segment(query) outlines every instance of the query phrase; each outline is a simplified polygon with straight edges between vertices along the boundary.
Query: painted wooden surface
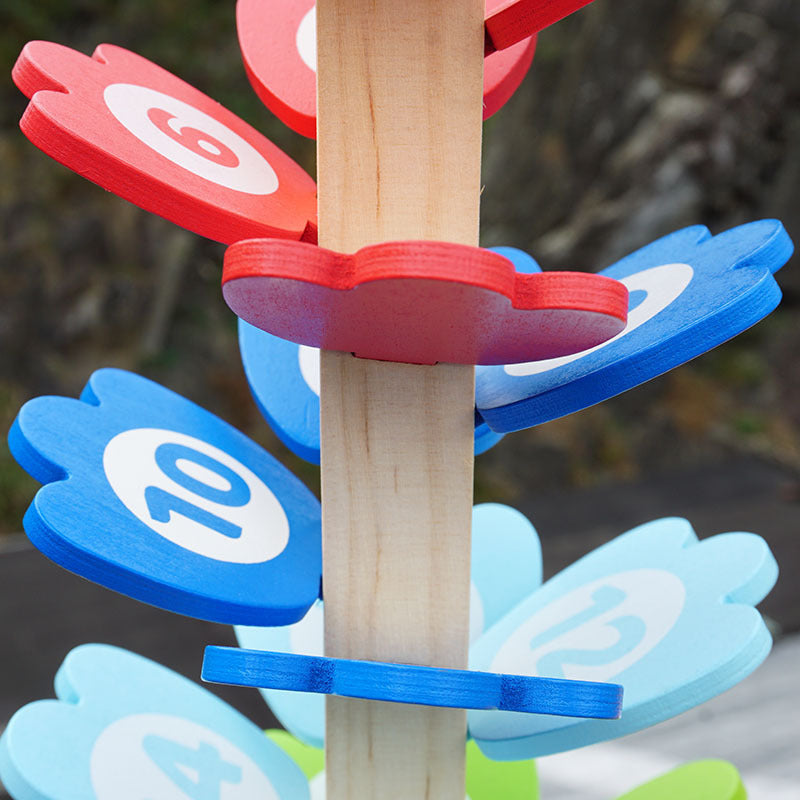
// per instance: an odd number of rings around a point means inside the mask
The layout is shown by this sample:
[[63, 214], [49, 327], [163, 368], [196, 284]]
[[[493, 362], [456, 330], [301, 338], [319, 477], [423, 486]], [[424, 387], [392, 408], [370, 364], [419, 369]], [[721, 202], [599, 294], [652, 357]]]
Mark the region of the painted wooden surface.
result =
[[91, 580], [158, 607], [209, 620], [234, 623], [286, 624], [302, 618], [319, 594], [321, 569], [320, 509], [318, 501], [304, 485], [260, 447], [226, 423], [182, 397], [133, 373], [109, 369], [94, 373], [79, 400], [57, 397], [36, 398], [23, 406], [9, 434], [9, 449], [24, 469], [44, 484], [23, 519], [27, 534], [38, 548], [57, 563]]
[[541, 31], [588, 4], [591, 0], [503, 0], [490, 9], [487, 4], [486, 29], [486, 53], [501, 51], [513, 46], [525, 38]]
[[139, 800], [146, 797], [162, 800], [206, 800], [225, 796], [226, 800], [303, 800], [310, 797], [306, 778], [294, 760], [237, 711], [191, 681], [151, 661], [118, 648], [98, 644], [80, 646], [69, 653], [55, 677], [56, 700], [42, 700], [25, 706], [12, 717], [0, 740], [0, 778], [16, 800]]
[[[326, 351], [321, 358], [322, 477], [326, 652], [329, 656], [403, 662], [463, 669], [467, 663], [469, 627], [470, 555], [474, 433], [474, 367], [453, 365], [426, 367], [368, 361]], [[478, 240], [483, 79], [483, 0], [446, 0], [432, 5], [426, 0], [322, 0], [317, 6], [319, 242], [324, 247], [348, 254], [373, 243], [424, 238], [476, 246]], [[464, 795], [465, 712], [328, 698], [326, 709], [326, 775], [328, 800], [375, 796], [390, 799], [429, 795], [441, 800], [461, 800]]]
[[[316, 137], [316, 9], [314, 0], [237, 0], [237, 28], [245, 69], [256, 92], [268, 108], [287, 125], [298, 133], [311, 138]], [[536, 45], [535, 37], [526, 36], [505, 51], [486, 58], [484, 72], [483, 117], [487, 118], [497, 112], [515, 92], [531, 65]], [[486, 7], [488, 14], [503, 5], [503, 0], [487, 0]], [[263, 24], [265, 19], [269, 20], [268, 27]]]
[[772, 646], [771, 635], [755, 607], [771, 589], [777, 577], [777, 566], [763, 538], [747, 533], [723, 533], [699, 542], [688, 521], [672, 518], [644, 524], [597, 549], [557, 575], [489, 630], [471, 649], [474, 668], [502, 671], [512, 664], [519, 673], [597, 680], [614, 680], [626, 686], [622, 719], [613, 723], [571, 724], [569, 720], [556, 721], [472, 712], [468, 729], [484, 752], [492, 758], [513, 760], [545, 755], [628, 734], [681, 713], [735, 685], [762, 662]]
[[[238, 324], [239, 346], [243, 366], [253, 398], [265, 419], [282, 442], [293, 452], [310, 463], [320, 464], [320, 352], [318, 348], [296, 344], [264, 332], [240, 319]], [[474, 435], [474, 452], [476, 456], [490, 449], [502, 439], [504, 435], [492, 431], [486, 423], [476, 420]]]
[[[320, 464], [319, 400], [320, 390], [320, 356], [317, 348], [296, 344], [264, 332], [240, 319], [238, 326], [240, 353], [245, 374], [255, 401], [263, 415], [282, 442], [297, 455], [312, 463]], [[542, 271], [535, 260], [525, 252], [510, 246], [493, 249], [513, 262], [516, 272], [529, 274]], [[475, 426], [475, 455], [483, 453], [502, 439], [502, 435], [491, 430], [486, 423], [480, 422]]]
[[228, 305], [241, 318], [267, 332], [304, 345], [351, 353], [361, 358], [419, 364], [501, 364], [568, 355], [602, 343], [625, 329], [629, 294], [622, 284], [603, 276], [571, 272], [517, 273], [509, 260], [490, 250], [449, 243], [426, 241], [387, 242], [366, 246], [351, 256], [306, 243], [263, 239], [233, 243], [226, 252], [223, 273], [223, 295]]
[[265, 332], [239, 318], [238, 323], [239, 349], [244, 372], [254, 400], [264, 418], [278, 437], [292, 452], [311, 463], [320, 464], [320, 349], [297, 344]]
[[[792, 635], [777, 639], [768, 659], [746, 679], [721, 695], [670, 720], [622, 738], [539, 759], [543, 798], [550, 800], [610, 800], [692, 759], [723, 758], [739, 767], [750, 800], [796, 800], [800, 776], [795, 744], [800, 736], [800, 718], [785, 711], [800, 706], [800, 691], [795, 676], [800, 650], [800, 637]], [[157, 660], [196, 680], [204, 643], [234, 644], [233, 631], [227, 626], [185, 618], [134, 601], [65, 572], [35, 551], [24, 533], [4, 540], [0, 557], [0, 627], [11, 633], [3, 642], [4, 657], [0, 662], [0, 729], [23, 704], [52, 695], [52, 677], [66, 653], [79, 642], [109, 642]], [[797, 630], [794, 535], [800, 510], [785, 491], [792, 478], [788, 471], [750, 459], [744, 463], [728, 463], [701, 474], [650, 477], [646, 483], [565, 494], [550, 493], [528, 501], [529, 512], [542, 524], [548, 571], [568, 564], [654, 509], [662, 514], [676, 508], [689, 517], [701, 537], [724, 529], [757, 529], [766, 537], [782, 568], [778, 584], [759, 608], [788, 630]], [[249, 691], [220, 685], [209, 687], [263, 728], [277, 725], [268, 708]], [[16, 624], [24, 616], [26, 626]]]
[[[524, 516], [510, 507], [497, 504], [480, 504], [473, 509], [472, 572], [470, 599], [470, 641], [474, 642], [481, 634], [541, 585], [542, 572], [541, 549], [536, 531]], [[278, 651], [317, 656], [324, 655], [324, 604], [320, 599], [300, 622], [288, 626], [276, 627], [236, 626], [235, 631], [240, 646], [249, 649]], [[325, 724], [325, 698], [318, 694], [262, 689], [261, 694], [282, 725], [301, 741], [319, 748], [324, 746]]]
[[201, 92], [155, 64], [127, 50], [108, 44], [99, 45], [91, 57], [52, 42], [29, 42], [22, 51], [12, 73], [17, 85], [31, 100], [19, 125], [27, 137], [40, 149], [79, 174], [143, 208], [202, 235], [226, 243], [253, 236], [275, 236], [316, 241], [316, 198], [314, 181], [283, 152], [252, 127]]
[[208, 682], [313, 693], [386, 702], [450, 708], [487, 709], [529, 714], [602, 719], [619, 719], [622, 701], [622, 687], [617, 684], [516, 675], [372, 661], [311, 656], [216, 646], [208, 646], [205, 651], [202, 676]]
[[747, 800], [747, 793], [736, 768], [727, 762], [716, 760], [704, 760], [684, 765], [621, 796], [618, 800], [672, 800], [677, 797], [683, 800]]
[[[796, 800], [800, 779], [795, 743], [800, 735], [800, 718], [784, 712], [800, 704], [800, 690], [794, 677], [800, 651], [800, 637], [793, 635], [778, 639], [766, 663], [734, 688], [698, 707], [665, 722], [629, 736], [537, 760], [542, 799], [551, 800], [610, 800], [695, 758], [722, 758], [738, 766], [750, 800]], [[14, 634], [4, 639], [4, 659], [0, 663], [0, 728], [5, 727], [10, 716], [25, 703], [52, 695], [52, 677], [65, 655], [77, 642], [106, 641], [154, 658], [196, 680], [204, 642], [233, 643], [232, 631], [226, 626], [183, 618], [136, 602], [75, 577], [42, 558], [23, 535], [16, 545], [28, 548], [0, 554], [0, 625]], [[207, 685], [262, 728], [276, 727], [266, 707], [240, 688]], [[588, 536], [569, 532], [564, 535], [577, 540], [576, 551], [583, 547]], [[25, 613], [28, 623], [23, 630], [12, 623]], [[786, 619], [787, 607], [776, 610], [778, 620]], [[716, 501], [710, 501], [709, 510], [713, 512]], [[0, 787], [0, 798], [9, 799]], [[515, 762], [497, 762], [501, 767]], [[712, 521], [706, 526], [719, 530]]]
[[[260, 797], [324, 799], [324, 752], [301, 743], [284, 731], [269, 731], [266, 742], [256, 727], [226, 704], [188, 680], [155, 663], [121, 649], [103, 645], [83, 645], [69, 654], [56, 677], [56, 700], [42, 700], [19, 709], [0, 738], [0, 777], [16, 800], [64, 800], [75, 797], [100, 800], [153, 796], [168, 799], [217, 797], [240, 798]], [[620, 800], [658, 800], [676, 797], [701, 800], [742, 800], [746, 797], [740, 776], [732, 765], [716, 760], [686, 764], [625, 794]], [[535, 798], [539, 796], [533, 761], [497, 763], [482, 755], [473, 741], [467, 744], [467, 800], [493, 799], [501, 789], [503, 798]]]
[[[176, 131], [173, 126], [171, 129], [178, 137], [185, 138], [186, 129], [184, 127], [178, 131]], [[156, 115], [160, 119], [169, 127], [170, 127], [168, 120], [166, 118]], [[162, 131], [167, 133], [169, 137], [174, 139], [177, 137], [171, 134], [162, 126]], [[216, 148], [221, 152], [214, 154], [223, 158], [224, 154], [222, 148]], [[233, 491], [235, 481], [231, 481], [231, 491]], [[152, 122], [152, 115], [148, 115], [151, 119]]]
[[630, 291], [630, 307], [627, 328], [613, 339], [586, 352], [562, 358], [500, 367], [481, 367], [476, 372], [476, 402], [481, 417], [494, 431], [505, 432], [530, 427], [590, 406], [655, 377], [715, 347], [759, 321], [777, 306], [782, 295], [773, 275], [792, 255], [793, 245], [780, 221], [765, 220], [743, 225], [713, 237], [704, 226], [694, 226], [670, 234], [637, 251], [599, 273], [619, 279]]
[[[66, 654], [79, 643], [101, 642], [126, 649], [153, 660], [191, 679], [198, 680], [203, 651], [207, 643], [236, 644], [233, 629], [228, 625], [181, 616], [132, 599], [84, 579], [60, 567], [39, 553], [24, 534], [20, 534], [14, 552], [0, 551], [0, 626], [15, 633], [4, 641], [4, 659], [0, 661], [0, 729], [5, 728], [12, 714], [27, 703], [52, 695], [52, 680]], [[210, 690], [262, 728], [277, 726], [278, 722], [267, 706], [235, 687], [216, 686]], [[23, 617], [28, 621], [23, 627], [17, 623]]]
[[[306, 744], [297, 739], [288, 731], [281, 729], [265, 730], [266, 735], [289, 755], [302, 770], [306, 777], [311, 782], [324, 771], [324, 749]], [[312, 790], [312, 800], [315, 799]]]

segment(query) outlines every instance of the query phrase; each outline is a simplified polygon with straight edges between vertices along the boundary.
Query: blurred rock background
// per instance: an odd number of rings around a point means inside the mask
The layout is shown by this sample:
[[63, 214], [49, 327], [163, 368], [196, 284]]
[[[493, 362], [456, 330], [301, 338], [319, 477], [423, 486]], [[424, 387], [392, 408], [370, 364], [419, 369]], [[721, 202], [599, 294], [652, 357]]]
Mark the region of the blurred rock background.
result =
[[[510, 103], [485, 126], [482, 244], [522, 246], [548, 268], [597, 270], [653, 239], [685, 225], [703, 223], [715, 233], [749, 220], [778, 216], [800, 244], [800, 4], [795, 0], [599, 0], [541, 35], [532, 72]], [[51, 39], [89, 54], [100, 41], [129, 47], [181, 76], [245, 118], [314, 174], [314, 143], [293, 134], [264, 109], [247, 83], [236, 42], [233, 0], [0, 0], [0, 134], [0, 426], [7, 429], [23, 401], [40, 394], [77, 395], [92, 371], [105, 365], [132, 369], [163, 383], [217, 413], [260, 442], [315, 489], [319, 471], [291, 455], [270, 432], [249, 396], [238, 355], [235, 321], [218, 291], [223, 248], [150, 215], [86, 182], [35, 149], [16, 127], [27, 102], [8, 77], [21, 46], [30, 39]], [[753, 530], [768, 539], [783, 573], [763, 607], [776, 634], [800, 630], [800, 543], [800, 264], [796, 258], [777, 275], [786, 295], [780, 308], [760, 325], [704, 357], [600, 406], [507, 438], [476, 461], [476, 500], [507, 502], [524, 511], [540, 530], [547, 576], [633, 525], [666, 515], [687, 516], [702, 537], [728, 530]], [[0, 446], [0, 727], [22, 704], [52, 694], [52, 677], [69, 649], [90, 640], [126, 646], [197, 679], [204, 643], [232, 643], [231, 629], [171, 615], [107, 592], [52, 565], [20, 536], [22, 516], [37, 487]], [[788, 695], [776, 682], [797, 647], [797, 635], [786, 639], [757, 677], [775, 702], [765, 703], [761, 689], [729, 695], [733, 710], [727, 718], [710, 703], [689, 720], [704, 746], [685, 754], [661, 742], [653, 752], [727, 757], [775, 779], [797, 779]], [[220, 693], [263, 726], [275, 724], [255, 693], [219, 687]], [[753, 780], [752, 798], [796, 797], [793, 786], [781, 795], [773, 783], [759, 795]], [[589, 797], [550, 791], [550, 797]]]
[[[646, 3], [598, 1], [541, 35], [532, 71], [510, 104], [486, 124], [482, 243], [514, 245], [532, 252], [544, 267], [597, 270], [676, 227], [703, 222], [715, 233], [751, 219], [779, 216], [797, 242], [800, 236], [800, 5], [794, 0], [650, 0]], [[113, 365], [138, 371], [198, 401], [262, 443], [313, 487], [319, 472], [288, 453], [266, 427], [252, 401], [239, 363], [234, 320], [218, 291], [223, 248], [145, 213], [77, 177], [32, 147], [16, 126], [27, 102], [8, 77], [0, 83], [0, 422], [7, 428], [22, 402], [43, 392], [77, 396], [93, 369]], [[766, 534], [784, 568], [800, 562], [796, 523], [800, 522], [800, 270], [795, 258], [778, 276], [786, 297], [769, 319], [714, 352], [621, 397], [534, 430], [513, 434], [476, 462], [476, 500], [510, 502], [528, 513], [545, 539], [545, 564], [549, 573], [628, 526], [664, 514], [695, 514], [701, 536], [739, 527]], [[232, 3], [174, 0], [0, 0], [0, 73], [6, 76], [25, 41], [49, 38], [88, 53], [104, 40], [127, 47], [166, 67], [233, 109], [314, 173], [314, 143], [292, 133], [263, 108], [247, 82], [238, 52]], [[15, 534], [35, 487], [4, 449], [0, 453], [0, 532]], [[800, 604], [793, 582], [785, 585], [778, 622], [785, 628], [800, 628]]]

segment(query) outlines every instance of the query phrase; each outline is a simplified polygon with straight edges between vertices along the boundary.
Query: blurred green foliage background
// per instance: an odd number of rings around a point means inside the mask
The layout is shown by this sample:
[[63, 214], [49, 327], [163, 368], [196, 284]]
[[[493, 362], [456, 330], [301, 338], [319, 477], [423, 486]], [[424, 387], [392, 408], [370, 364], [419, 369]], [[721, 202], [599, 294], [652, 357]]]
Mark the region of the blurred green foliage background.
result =
[[[649, 0], [645, 3], [598, 1], [541, 35], [533, 70], [515, 97], [485, 128], [483, 245], [513, 244], [532, 252], [546, 268], [598, 269], [652, 239], [684, 225], [703, 222], [716, 232], [751, 219], [777, 215], [800, 242], [800, 5], [794, 0]], [[238, 358], [234, 319], [220, 297], [219, 280], [223, 247], [183, 231], [108, 194], [50, 160], [30, 144], [16, 127], [27, 102], [7, 77], [0, 84], [0, 292], [0, 422], [7, 429], [22, 401], [42, 393], [77, 395], [94, 368], [116, 366], [136, 370], [194, 399], [260, 441], [311, 485], [317, 486], [317, 470], [290, 455], [268, 430], [250, 398]], [[780, 466], [790, 502], [800, 500], [800, 323], [800, 273], [792, 262], [778, 276], [786, 292], [783, 306], [765, 322], [717, 351], [619, 398], [531, 431], [511, 435], [477, 462], [476, 499], [535, 504], [549, 492], [632, 485], [644, 477], [723, 462], [742, 453]], [[0, 0], [0, 74], [8, 76], [19, 50], [29, 39], [51, 39], [88, 53], [101, 41], [128, 47], [181, 76], [253, 124], [314, 174], [314, 143], [289, 131], [262, 106], [247, 82], [237, 47], [233, 2], [165, 0]], [[0, 456], [0, 532], [16, 532], [35, 487], [2, 448]]]

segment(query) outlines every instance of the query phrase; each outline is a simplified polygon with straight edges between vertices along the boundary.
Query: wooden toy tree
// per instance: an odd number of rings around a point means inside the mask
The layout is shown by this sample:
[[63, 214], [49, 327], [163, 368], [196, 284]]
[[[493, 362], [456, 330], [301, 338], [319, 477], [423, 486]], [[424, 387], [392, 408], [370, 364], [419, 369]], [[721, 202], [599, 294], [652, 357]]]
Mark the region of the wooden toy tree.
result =
[[[654, 521], [608, 544], [541, 587], [513, 593], [510, 560], [482, 579], [492, 555], [470, 566], [473, 462], [477, 425], [499, 433], [531, 426], [600, 401], [698, 355], [764, 317], [780, 299], [772, 274], [791, 254], [791, 242], [776, 221], [755, 222], [713, 238], [699, 226], [666, 237], [599, 274], [541, 272], [533, 262], [477, 248], [482, 120], [487, 106], [497, 110], [529, 65], [536, 32], [585, 4], [586, 0], [491, 2], [480, 0], [318, 0], [315, 19], [318, 46], [309, 50], [313, 3], [240, 0], [237, 14], [246, 66], [259, 94], [290, 125], [318, 140], [317, 212], [312, 179], [257, 132], [190, 86], [136, 55], [104, 44], [92, 59], [51, 43], [31, 42], [15, 66], [15, 81], [32, 100], [21, 125], [28, 138], [63, 163], [141, 206], [227, 244], [222, 293], [238, 316], [266, 333], [242, 327], [243, 358], [258, 401], [275, 421], [272, 391], [317, 434], [322, 473], [322, 506], [269, 455], [214, 416], [155, 384], [116, 370], [96, 372], [79, 401], [43, 397], [24, 406], [9, 436], [13, 453], [44, 486], [25, 518], [27, 532], [40, 549], [66, 567], [128, 595], [180, 613], [277, 632], [303, 619], [324, 588], [325, 656], [301, 654], [288, 645], [253, 649], [208, 648], [203, 675], [210, 680], [326, 694], [325, 764], [328, 798], [464, 798], [466, 724], [483, 751], [495, 760], [521, 760], [621, 735], [680, 712], [733, 685], [765, 658], [771, 640], [753, 605], [770, 589], [777, 568], [764, 542], [751, 534], [725, 534], [699, 544], [688, 522]], [[72, 728], [60, 718], [43, 748], [31, 748], [43, 722], [29, 706], [18, 713], [0, 744], [0, 770], [15, 798], [59, 798], [73, 779], [101, 800], [116, 792], [111, 762], [135, 749], [127, 779], [141, 792], [181, 798], [302, 797], [309, 788], [294, 762], [244, 721], [149, 663], [110, 649], [88, 647], [71, 653], [56, 684], [60, 700], [88, 696], [82, 754], [63, 756]], [[723, 768], [706, 765], [667, 779], [675, 787], [706, 782], [721, 800], [742, 788]], [[116, 671], [157, 700], [119, 700], [101, 671]], [[471, 579], [487, 617], [470, 645]], [[307, 396], [319, 381], [319, 424], [290, 378], [300, 370]], [[315, 448], [278, 421], [279, 435], [311, 459]], [[285, 362], [265, 356], [274, 337], [292, 341]], [[309, 377], [309, 348], [321, 348], [318, 378]], [[321, 739], [319, 708], [301, 739]], [[271, 369], [276, 379], [261, 392], [259, 372]], [[695, 573], [714, 563], [718, 572], [699, 582]], [[51, 749], [62, 754], [45, 768], [38, 760]], [[612, 729], [622, 692], [626, 691], [623, 719]], [[267, 36], [285, 39], [287, 56]], [[287, 728], [299, 731], [289, 705]], [[308, 96], [317, 84], [316, 114]]]

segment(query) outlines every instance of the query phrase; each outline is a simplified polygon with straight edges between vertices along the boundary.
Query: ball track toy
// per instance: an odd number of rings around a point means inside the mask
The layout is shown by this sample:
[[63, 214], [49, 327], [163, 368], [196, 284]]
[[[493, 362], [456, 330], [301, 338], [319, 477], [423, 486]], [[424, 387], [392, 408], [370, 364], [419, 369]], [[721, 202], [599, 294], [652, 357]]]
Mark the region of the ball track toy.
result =
[[[509, 507], [497, 504], [480, 504], [473, 509], [472, 561], [470, 603], [470, 641], [474, 642], [490, 627], [540, 586], [542, 575], [541, 547], [535, 529], [522, 514]], [[320, 599], [301, 621], [292, 625], [277, 627], [236, 626], [235, 631], [239, 645], [246, 649], [276, 651], [315, 656], [324, 655], [324, 603]], [[325, 707], [324, 696], [319, 694], [262, 689], [261, 694], [282, 725], [301, 741], [319, 748], [324, 747]]]
[[[302, 135], [312, 138], [316, 137], [316, 3], [312, 0], [237, 0], [237, 26], [244, 64], [253, 87], [266, 106], [288, 126]], [[588, 0], [486, 0], [483, 117], [488, 118], [500, 110], [515, 92], [530, 67], [535, 51], [537, 33], [587, 4]], [[270, 26], [265, 31], [260, 21], [270, 18]]]
[[[238, 35], [245, 68], [255, 91], [268, 108], [288, 126], [301, 135], [316, 138], [316, 3], [312, 0], [238, 0], [236, 10]], [[485, 63], [483, 101], [483, 117], [487, 118], [493, 115], [509, 100], [524, 78], [532, 62], [537, 41], [532, 31], [525, 33], [516, 28], [517, 41], [502, 52], [487, 57]], [[500, 0], [488, 0], [487, 5], [488, 14], [506, 4]], [[268, 17], [271, 22], [266, 31], [260, 21]]]
[[[477, 510], [502, 525], [494, 551], [470, 542], [476, 426], [488, 438], [568, 414], [656, 376], [737, 334], [771, 312], [781, 296], [773, 277], [793, 248], [779, 221], [762, 220], [713, 236], [700, 225], [658, 240], [598, 275], [515, 269], [516, 257], [479, 248], [482, 120], [508, 100], [530, 64], [538, 31], [587, 4], [584, 0], [335, 0], [239, 1], [238, 26], [250, 79], [288, 123], [317, 138], [317, 182], [249, 125], [180, 79], [129, 51], [102, 44], [91, 57], [50, 42], [30, 42], [14, 67], [14, 79], [30, 100], [20, 126], [38, 148], [103, 187], [186, 228], [229, 245], [223, 270], [224, 298], [243, 319], [294, 342], [295, 369], [317, 400], [301, 404], [310, 430], [319, 412], [318, 441], [298, 445], [319, 456], [323, 504], [257, 445], [207, 411], [150, 381], [116, 369], [94, 373], [80, 399], [42, 397], [24, 405], [9, 435], [13, 454], [43, 485], [24, 518], [27, 534], [45, 554], [71, 570], [142, 601], [183, 614], [238, 625], [241, 638], [259, 638], [258, 649], [208, 648], [203, 670], [207, 679], [317, 693], [325, 700], [325, 796], [330, 800], [359, 798], [460, 800], [494, 796], [465, 781], [467, 751], [507, 760], [566, 750], [638, 730], [701, 702], [751, 673], [772, 643], [756, 605], [772, 587], [778, 570], [765, 542], [752, 533], [727, 533], [699, 540], [685, 520], [656, 520], [604, 545], [542, 585], [539, 551], [523, 522], [507, 509]], [[56, 678], [57, 701], [33, 703], [16, 714], [0, 738], [0, 775], [16, 800], [282, 800], [311, 800], [311, 783], [293, 760], [225, 705], [157, 665], [113, 648], [89, 644], [70, 653]], [[629, 794], [646, 800], [703, 790], [703, 800], [742, 800], [739, 778], [715, 767], [689, 765]], [[305, 739], [321, 738], [320, 704], [309, 722], [291, 722]], [[247, 356], [247, 374], [271, 369], [273, 355]], [[296, 633], [323, 623], [310, 633], [313, 653], [299, 652]], [[298, 346], [318, 348], [318, 366], [302, 362]], [[273, 392], [294, 391], [278, 368]], [[258, 402], [265, 390], [250, 376]]]
[[[191, 681], [147, 659], [113, 646], [86, 644], [68, 653], [55, 678], [56, 700], [39, 700], [16, 711], [0, 738], [0, 778], [16, 800], [129, 800], [152, 795], [167, 800], [220, 797], [230, 800], [248, 800], [256, 795], [274, 800], [325, 800], [323, 751], [303, 744], [283, 730], [269, 730], [266, 736], [238, 712]], [[703, 761], [684, 765], [630, 792], [618, 800], [664, 800], [678, 796], [692, 800], [745, 800], [746, 795], [736, 769], [723, 761]], [[474, 742], [466, 742], [466, 787], [469, 800], [494, 800], [500, 791], [504, 800], [536, 800], [539, 796], [535, 762], [496, 762], [484, 757]]]
[[612, 725], [597, 722], [573, 724], [566, 720], [524, 719], [517, 715], [469, 714], [469, 731], [485, 754], [494, 759], [517, 760], [546, 755], [621, 736], [668, 719], [704, 702], [738, 683], [764, 661], [773, 643], [766, 625], [755, 606], [769, 593], [777, 578], [777, 565], [764, 539], [749, 533], [724, 533], [699, 542], [689, 522], [679, 519], [661, 519], [642, 525], [591, 552], [545, 583], [472, 644], [471, 667], [501, 672], [506, 664], [523, 674], [618, 682], [626, 687], [622, 718]]
[[[739, 682], [760, 664], [772, 647], [768, 629], [755, 607], [769, 592], [777, 577], [777, 566], [764, 540], [750, 533], [727, 533], [698, 542], [689, 522], [681, 519], [660, 519], [641, 526], [595, 550], [541, 586], [537, 558], [523, 558], [507, 573], [501, 565], [516, 551], [522, 556], [524, 518], [504, 506], [476, 506], [473, 560], [473, 610], [485, 609], [480, 627], [473, 618], [469, 666], [500, 672], [507, 667], [528, 675], [620, 682], [626, 687], [622, 719], [613, 722], [540, 717], [534, 721], [515, 714], [469, 714], [469, 732], [490, 759], [523, 760], [626, 735], [675, 716], [702, 703]], [[320, 600], [303, 621], [283, 629], [237, 627], [237, 637], [242, 647], [314, 656], [323, 655], [323, 604]], [[324, 708], [318, 695], [263, 689], [262, 695], [284, 725], [301, 740], [320, 747], [324, 741]], [[492, 554], [488, 538], [494, 529], [501, 538]], [[712, 562], [716, 568], [715, 580], [702, 577]], [[529, 563], [534, 569], [524, 579]]]

